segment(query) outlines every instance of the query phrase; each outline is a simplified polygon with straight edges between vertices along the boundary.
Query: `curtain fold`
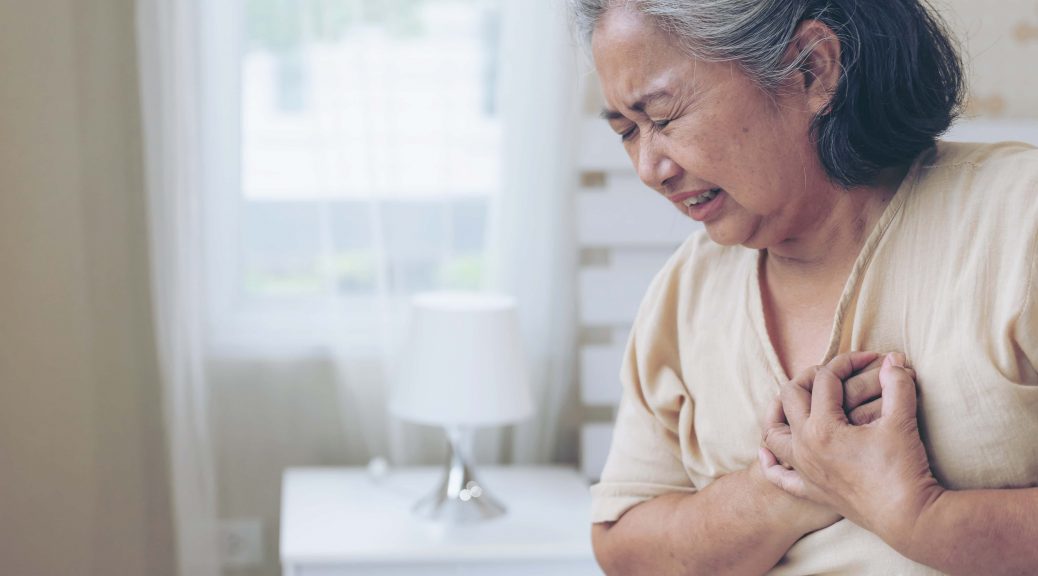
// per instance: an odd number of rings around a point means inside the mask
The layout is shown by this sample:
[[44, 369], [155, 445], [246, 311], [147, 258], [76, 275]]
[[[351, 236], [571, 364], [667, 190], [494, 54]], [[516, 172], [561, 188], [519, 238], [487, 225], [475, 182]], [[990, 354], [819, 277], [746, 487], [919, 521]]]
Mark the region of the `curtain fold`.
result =
[[220, 573], [217, 543], [215, 483], [211, 439], [208, 426], [204, 361], [201, 200], [204, 178], [203, 172], [200, 85], [201, 79], [198, 4], [185, 0], [139, 0], [136, 5], [138, 58], [149, 225], [152, 298], [160, 372], [163, 382], [163, 407], [167, 434], [179, 573], [185, 576], [214, 576]]
[[575, 385], [576, 311], [575, 282], [577, 257], [572, 209], [576, 179], [574, 139], [580, 117], [577, 99], [576, 60], [561, 2], [553, 0], [530, 0], [505, 3], [502, 37], [502, 76], [499, 90], [500, 104], [505, 124], [503, 186], [492, 221], [492, 287], [516, 297], [537, 411], [531, 420], [517, 425], [512, 435], [511, 461], [518, 463], [575, 462], [578, 402]]

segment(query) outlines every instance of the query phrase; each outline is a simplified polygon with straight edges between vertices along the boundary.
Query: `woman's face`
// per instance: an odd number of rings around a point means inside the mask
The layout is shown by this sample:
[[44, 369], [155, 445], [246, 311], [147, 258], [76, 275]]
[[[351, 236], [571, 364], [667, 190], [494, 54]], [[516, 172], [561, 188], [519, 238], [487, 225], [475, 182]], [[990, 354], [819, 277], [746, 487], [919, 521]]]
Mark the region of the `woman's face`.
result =
[[[592, 49], [606, 104], [604, 115], [621, 139], [642, 181], [672, 201], [681, 212], [703, 222], [710, 236], [716, 243], [766, 249], [810, 229], [811, 223], [828, 209], [833, 187], [827, 178], [808, 135], [813, 112], [799, 73], [775, 97], [762, 90], [734, 64], [702, 62], [688, 56], [649, 19], [619, 6], [608, 13], [593, 32]], [[695, 197], [698, 204], [688, 207], [683, 201]]]

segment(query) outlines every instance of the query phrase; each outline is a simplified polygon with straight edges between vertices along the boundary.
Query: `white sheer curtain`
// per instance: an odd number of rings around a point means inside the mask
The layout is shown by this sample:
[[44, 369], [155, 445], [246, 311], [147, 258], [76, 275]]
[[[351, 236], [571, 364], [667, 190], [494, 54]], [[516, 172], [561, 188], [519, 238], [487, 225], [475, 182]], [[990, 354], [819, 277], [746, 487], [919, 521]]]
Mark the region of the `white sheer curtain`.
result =
[[[572, 140], [577, 118], [574, 57], [560, 2], [553, 0], [427, 0], [411, 2], [344, 0], [209, 2], [202, 0], [137, 0], [139, 60], [150, 206], [154, 300], [163, 370], [182, 574], [202, 576], [219, 572], [213, 529], [219, 508], [215, 492], [214, 439], [207, 427], [211, 361], [218, 357], [222, 380], [237, 373], [283, 378], [286, 387], [322, 371], [296, 369], [316, 357], [333, 364], [340, 408], [343, 456], [334, 461], [357, 464], [379, 454], [395, 465], [438, 462], [444, 448], [443, 436], [389, 417], [385, 404], [405, 326], [407, 297], [412, 291], [439, 288], [493, 289], [516, 296], [538, 411], [534, 418], [509, 430], [487, 431], [477, 438], [476, 455], [481, 462], [544, 462], [575, 459], [573, 351], [575, 346], [574, 263], [570, 208], [574, 178]], [[452, 64], [429, 62], [448, 83], [438, 88], [392, 58], [422, 57], [421, 34], [439, 37]], [[271, 454], [289, 464], [307, 464], [305, 454]], [[468, 68], [486, 73], [471, 80], [460, 76]], [[284, 9], [291, 9], [295, 28], [285, 26]], [[416, 9], [395, 21], [392, 10]], [[255, 46], [259, 38], [282, 52]], [[466, 89], [468, 81], [491, 87]], [[278, 483], [276, 477], [248, 481]]]
[[575, 394], [576, 296], [574, 284], [577, 269], [574, 218], [571, 211], [576, 174], [574, 137], [581, 115], [576, 97], [576, 64], [561, 2], [554, 0], [507, 2], [502, 34], [503, 60], [500, 94], [505, 124], [503, 186], [493, 225], [493, 285], [517, 298], [538, 413], [531, 421], [516, 426], [512, 461], [526, 463], [576, 459], [576, 448], [574, 444], [577, 424], [572, 417], [577, 400]]
[[206, 182], [201, 115], [205, 105], [198, 88], [204, 75], [200, 67], [202, 53], [199, 3], [185, 0], [141, 0], [137, 6], [138, 61], [145, 147], [146, 185], [148, 189], [152, 295], [168, 443], [179, 571], [186, 576], [214, 576], [220, 573], [216, 536], [216, 488], [206, 405], [207, 391], [204, 371], [203, 296], [202, 195]]

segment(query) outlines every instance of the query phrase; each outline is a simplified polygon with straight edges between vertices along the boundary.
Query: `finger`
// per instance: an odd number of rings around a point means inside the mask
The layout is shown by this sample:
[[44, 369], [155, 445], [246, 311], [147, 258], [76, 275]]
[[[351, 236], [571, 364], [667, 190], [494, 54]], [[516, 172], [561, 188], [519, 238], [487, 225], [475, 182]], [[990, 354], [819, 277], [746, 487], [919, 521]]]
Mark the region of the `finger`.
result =
[[880, 383], [882, 387], [883, 400], [881, 414], [884, 419], [889, 418], [896, 421], [903, 421], [915, 419], [917, 406], [916, 389], [916, 383], [904, 366], [904, 356], [899, 353], [892, 353], [887, 355], [880, 373]]
[[843, 408], [843, 382], [836, 373], [827, 366], [818, 369], [814, 382], [811, 397], [811, 414], [815, 416], [824, 415], [846, 422], [846, 415]]
[[771, 426], [775, 425], [788, 424], [782, 405], [780, 396], [778, 394], [770, 403], [766, 413], [763, 425], [761, 426], [762, 430], [766, 430]]
[[795, 466], [792, 442], [792, 435], [789, 425], [777, 425], [767, 428], [762, 437], [763, 447], [767, 448], [780, 462], [791, 466]]
[[760, 445], [758, 455], [762, 470], [768, 467], [776, 465], [780, 466], [786, 469], [792, 469], [788, 464], [784, 463], [766, 447]]
[[880, 418], [881, 414], [882, 399], [876, 399], [854, 409], [848, 413], [848, 418], [851, 423], [857, 426], [861, 426], [872, 422]]
[[799, 377], [782, 386], [780, 393], [780, 398], [783, 411], [790, 427], [794, 430], [798, 430], [803, 421], [807, 419], [810, 414], [811, 398], [810, 385], [806, 386], [802, 383], [807, 378]]
[[[881, 397], [881, 386], [879, 382], [879, 374], [882, 362], [878, 363], [871, 364], [864, 370], [856, 374], [844, 382], [844, 410], [848, 413]], [[916, 372], [910, 368], [905, 368], [912, 379], [916, 380]]]
[[880, 397], [881, 393], [881, 387], [879, 381], [880, 366], [867, 369], [856, 374], [844, 382], [844, 410], [850, 412], [867, 403]]
[[789, 382], [794, 383], [804, 390], [810, 393], [812, 391], [813, 381], [816, 373], [820, 366], [815, 365], [805, 370], [795, 377]]
[[846, 380], [855, 373], [865, 368], [879, 356], [876, 352], [862, 352], [851, 352], [838, 355], [828, 362], [826, 366], [835, 374], [840, 381]]
[[[804, 371], [781, 387], [779, 397], [783, 410], [783, 414], [790, 426], [796, 426], [810, 415], [810, 394], [812, 390], [814, 377], [820, 366], [812, 366]], [[794, 414], [790, 416], [791, 410]]]
[[774, 485], [788, 493], [801, 498], [805, 497], [806, 489], [805, 485], [798, 472], [783, 467], [777, 463], [773, 454], [770, 453], [767, 448], [762, 447], [759, 451], [759, 461], [765, 478]]

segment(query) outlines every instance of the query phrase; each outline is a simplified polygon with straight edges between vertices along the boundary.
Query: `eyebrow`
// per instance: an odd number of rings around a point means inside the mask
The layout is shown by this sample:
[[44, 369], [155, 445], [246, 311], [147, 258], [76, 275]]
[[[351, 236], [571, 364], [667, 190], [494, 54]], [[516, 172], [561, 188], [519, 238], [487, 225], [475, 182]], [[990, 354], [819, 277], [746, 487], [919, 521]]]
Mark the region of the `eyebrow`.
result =
[[[654, 101], [671, 96], [671, 95], [666, 89], [659, 89], [651, 92], [641, 97], [629, 107], [634, 111], [644, 113], [645, 108]], [[623, 118], [623, 114], [618, 111], [606, 108], [603, 108], [599, 115], [602, 119], [609, 120], [613, 120]]]

